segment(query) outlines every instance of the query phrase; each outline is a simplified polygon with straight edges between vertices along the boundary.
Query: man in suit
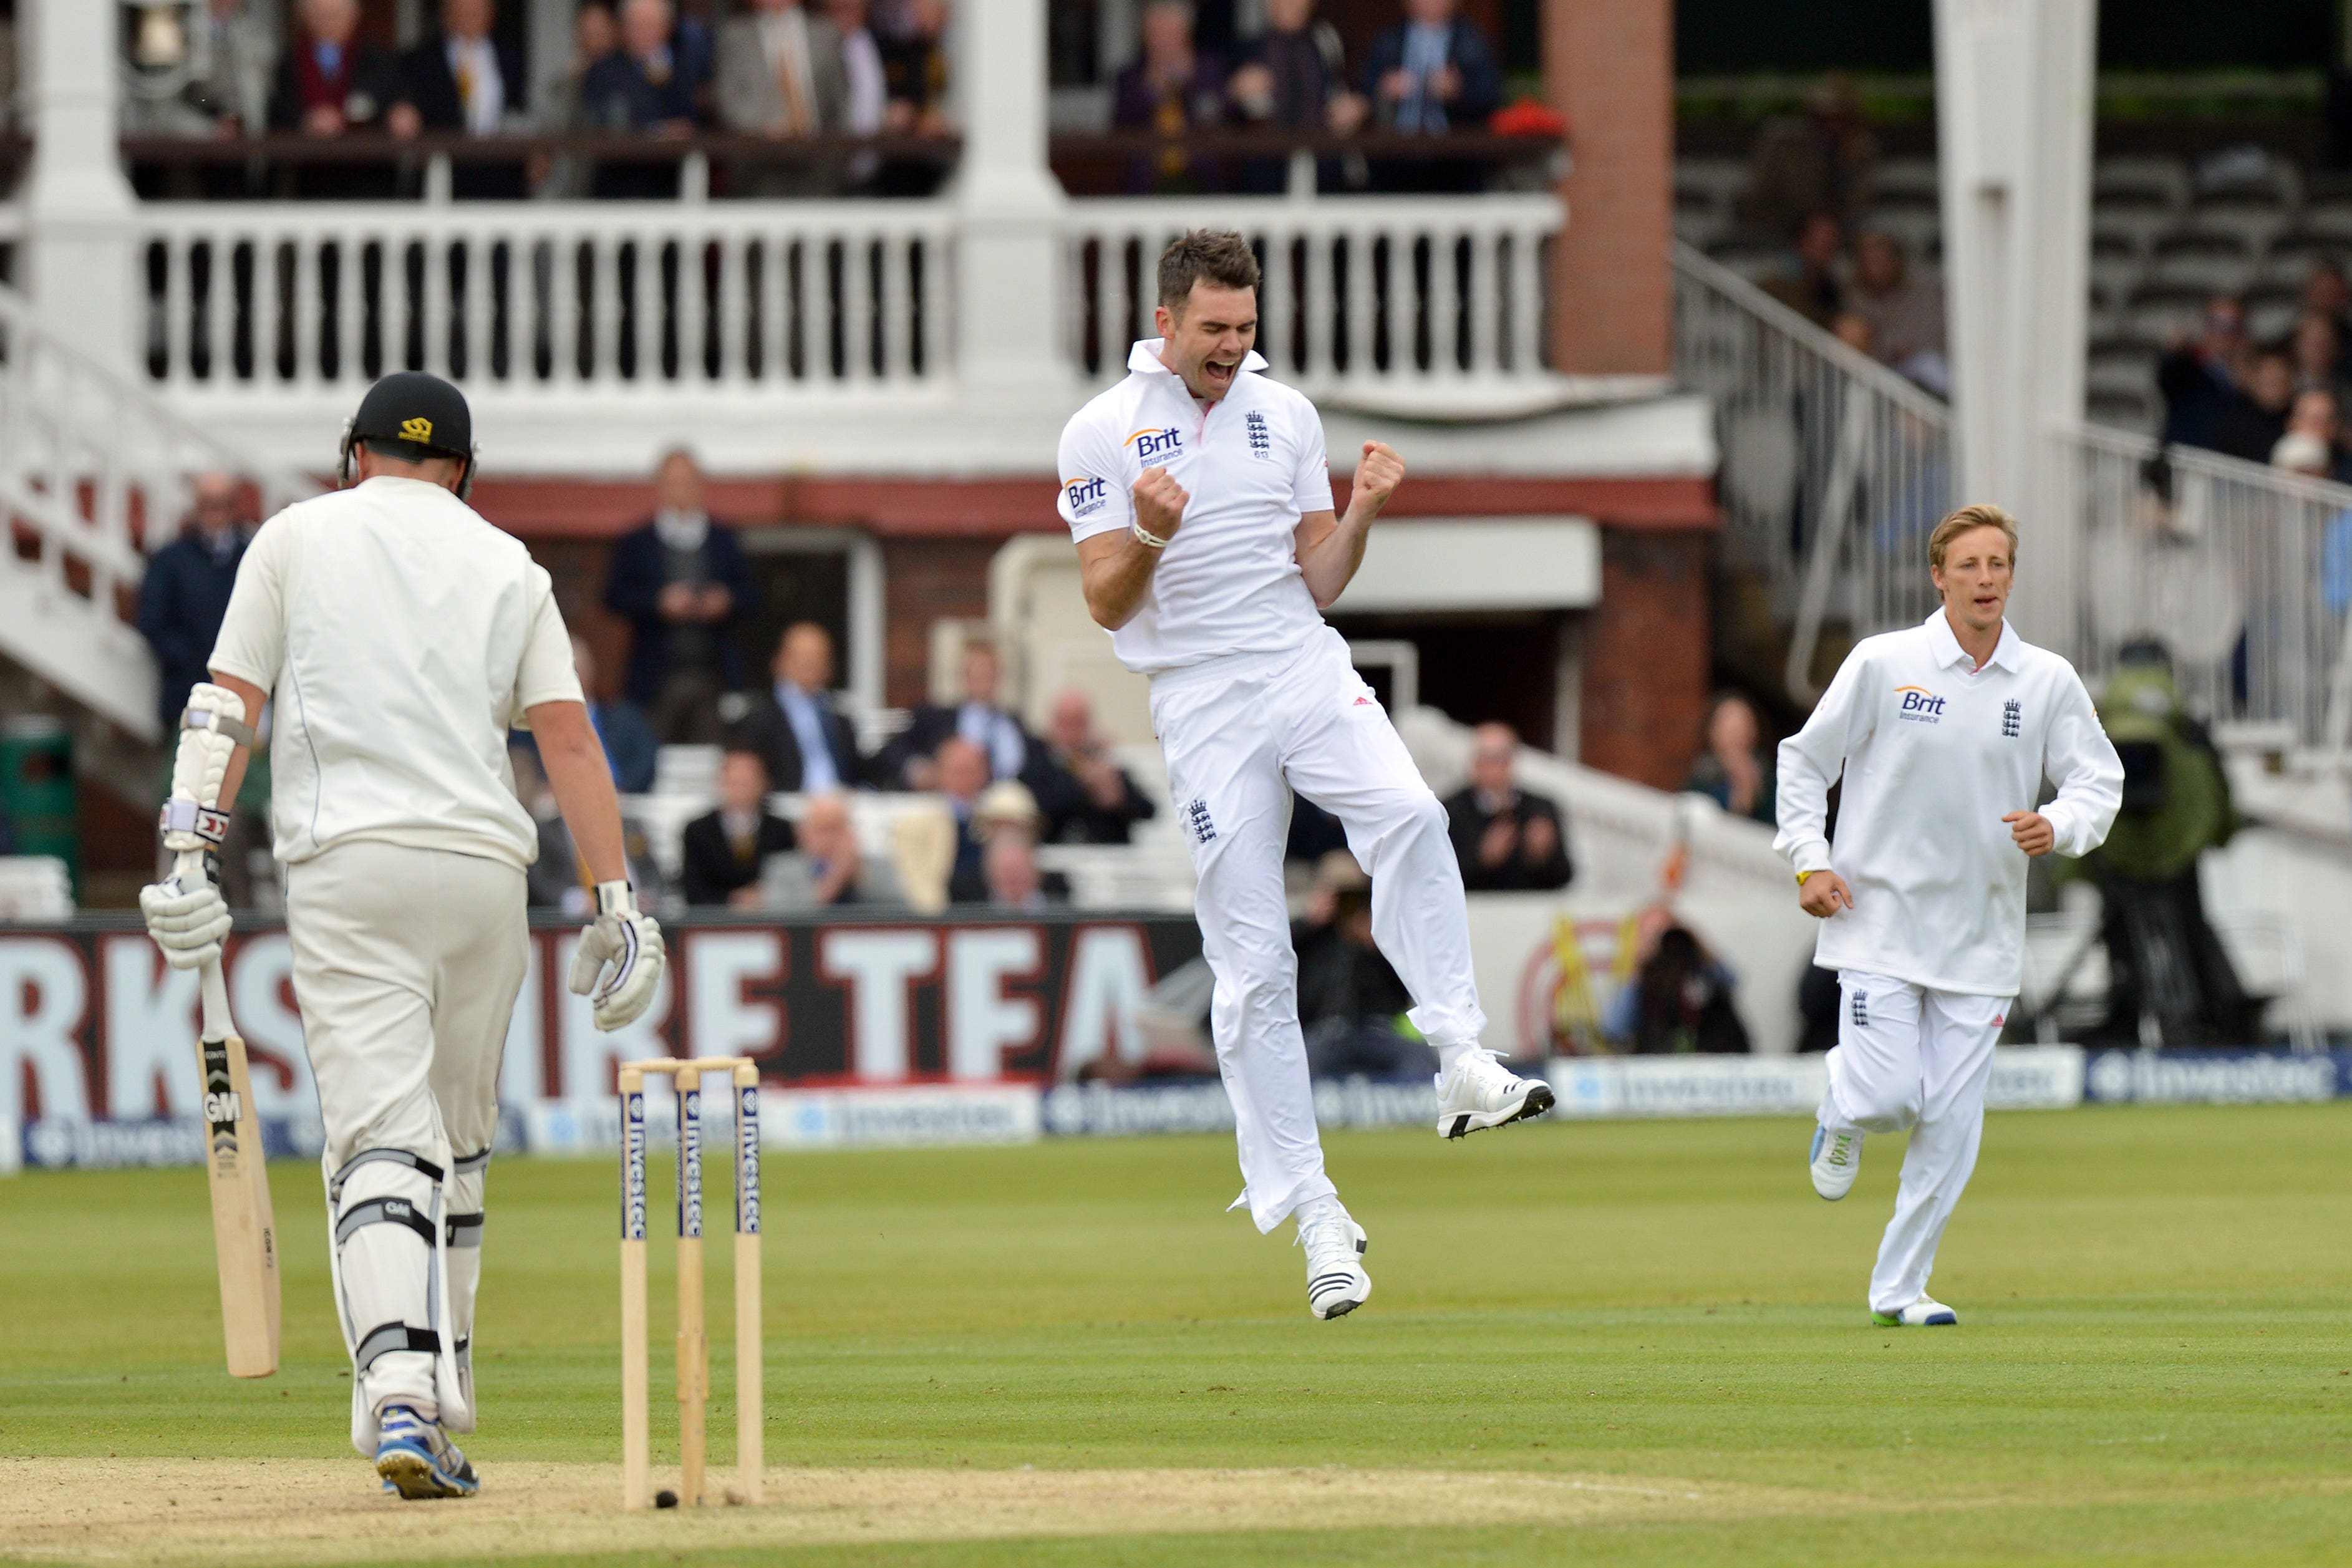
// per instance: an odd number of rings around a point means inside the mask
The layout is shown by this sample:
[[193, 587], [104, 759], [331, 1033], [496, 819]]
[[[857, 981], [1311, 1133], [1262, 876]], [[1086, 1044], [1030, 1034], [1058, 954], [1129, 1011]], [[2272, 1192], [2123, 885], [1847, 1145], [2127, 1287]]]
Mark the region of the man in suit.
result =
[[793, 850], [796, 838], [790, 825], [767, 811], [769, 780], [765, 767], [755, 752], [736, 750], [723, 757], [719, 775], [719, 807], [687, 825], [683, 834], [681, 884], [687, 901], [692, 905], [726, 905], [738, 909], [757, 909], [761, 903], [761, 879], [767, 857]]
[[[301, 27], [278, 61], [268, 111], [270, 130], [297, 131], [310, 137], [331, 139], [377, 127], [399, 92], [399, 73], [394, 60], [360, 38], [360, 0], [301, 0]], [[301, 171], [295, 178], [294, 190], [299, 196], [334, 198], [390, 196], [394, 189], [394, 169], [387, 164], [322, 165]]]
[[643, 715], [626, 700], [599, 696], [594, 657], [588, 640], [575, 633], [572, 639], [576, 670], [586, 696], [590, 721], [604, 746], [617, 792], [638, 795], [651, 790], [656, 773], [659, 742]]
[[[1402, 133], [1437, 136], [1454, 131], [1481, 131], [1503, 100], [1503, 72], [1493, 45], [1476, 27], [1458, 16], [1458, 0], [1404, 0], [1405, 18], [1377, 37], [1367, 55], [1360, 81], [1380, 128]], [[1456, 160], [1391, 162], [1374, 168], [1374, 184], [1383, 190], [1461, 192], [1478, 189], [1482, 175], [1477, 164]]]
[[[421, 42], [400, 58], [401, 94], [387, 116], [387, 126], [395, 136], [411, 137], [424, 131], [461, 132], [475, 137], [495, 137], [503, 132], [509, 117], [526, 113], [528, 87], [519, 49], [491, 35], [496, 15], [495, 0], [442, 0], [442, 32]], [[530, 195], [520, 160], [510, 163], [455, 162], [451, 174], [451, 194], [458, 199], [517, 200]]]
[[625, 692], [645, 712], [665, 743], [718, 743], [722, 739], [721, 698], [744, 687], [744, 669], [736, 637], [757, 596], [750, 563], [732, 529], [710, 518], [704, 507], [704, 478], [692, 453], [678, 447], [664, 457], [656, 474], [656, 515], [614, 545], [604, 601], [606, 607], [632, 623], [635, 634]]
[[[840, 34], [829, 20], [810, 15], [796, 0], [750, 0], [749, 13], [726, 22], [719, 34], [717, 101], [719, 122], [730, 130], [781, 141], [844, 133], [848, 127], [849, 87]], [[828, 195], [838, 191], [844, 173], [838, 162], [739, 160], [730, 170], [734, 195], [765, 197]]]
[[1445, 801], [1450, 833], [1467, 891], [1553, 889], [1566, 887], [1574, 875], [1558, 805], [1546, 797], [1518, 789], [1514, 782], [1518, 738], [1508, 725], [1488, 722], [1475, 731], [1470, 785]]
[[1064, 691], [1055, 700], [1044, 743], [1034, 748], [1023, 780], [1030, 788], [1044, 816], [1044, 837], [1050, 842], [1084, 844], [1124, 844], [1129, 842], [1134, 823], [1152, 817], [1157, 809], [1110, 754], [1108, 745], [1094, 731], [1091, 705], [1084, 693], [1074, 689]]
[[[699, 50], [686, 46], [670, 0], [623, 0], [618, 15], [619, 47], [587, 68], [579, 88], [578, 117], [580, 130], [612, 132], [638, 132], [665, 141], [690, 137], [704, 116], [700, 104], [706, 62]], [[675, 163], [610, 162], [597, 166], [591, 179], [591, 195], [599, 199], [676, 199], [679, 193], [679, 165]]]
[[198, 476], [193, 483], [193, 515], [182, 535], [152, 553], [141, 585], [137, 626], [152, 648], [157, 666], [156, 700], [163, 734], [176, 732], [193, 685], [209, 680], [208, 659], [218, 637], [241, 561], [254, 529], [244, 514], [242, 482], [231, 473], [209, 472]]
[[941, 787], [935, 756], [944, 740], [959, 736], [980, 746], [991, 778], [1019, 779], [1026, 773], [1040, 743], [1017, 719], [999, 705], [1002, 672], [998, 653], [992, 645], [974, 643], [965, 647], [961, 668], [963, 699], [951, 706], [926, 702], [913, 709], [908, 726], [877, 755], [873, 771], [880, 787], [925, 790]]
[[851, 787], [862, 781], [864, 767], [849, 723], [835, 709], [830, 689], [835, 669], [832, 637], [814, 622], [801, 622], [789, 626], [782, 637], [773, 662], [774, 683], [769, 691], [755, 699], [751, 711], [738, 729], [735, 744], [761, 753], [775, 788], [785, 792], [818, 794]]

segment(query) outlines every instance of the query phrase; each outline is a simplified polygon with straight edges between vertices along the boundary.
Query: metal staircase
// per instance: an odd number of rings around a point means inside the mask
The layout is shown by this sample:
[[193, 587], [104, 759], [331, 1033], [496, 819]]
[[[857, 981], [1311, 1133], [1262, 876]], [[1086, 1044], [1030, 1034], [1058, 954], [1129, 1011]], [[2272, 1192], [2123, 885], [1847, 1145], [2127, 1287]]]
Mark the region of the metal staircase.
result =
[[176, 535], [190, 477], [210, 468], [239, 473], [259, 487], [265, 514], [319, 488], [300, 475], [256, 464], [234, 442], [174, 413], [137, 380], [87, 355], [43, 322], [25, 295], [0, 286], [0, 512], [9, 531], [0, 549], [0, 656], [132, 740], [157, 742], [152, 663], [131, 621], [147, 552]]

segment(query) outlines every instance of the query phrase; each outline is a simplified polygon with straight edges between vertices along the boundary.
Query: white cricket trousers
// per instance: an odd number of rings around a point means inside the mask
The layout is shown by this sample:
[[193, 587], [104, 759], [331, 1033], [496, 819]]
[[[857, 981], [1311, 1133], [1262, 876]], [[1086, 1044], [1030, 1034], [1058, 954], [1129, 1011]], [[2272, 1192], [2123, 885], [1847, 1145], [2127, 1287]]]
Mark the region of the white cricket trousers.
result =
[[1885, 976], [1850, 970], [1840, 973], [1842, 1008], [1838, 1045], [1827, 1054], [1828, 1084], [1818, 1119], [1830, 1133], [1910, 1131], [1894, 1216], [1885, 1234], [1870, 1281], [1871, 1310], [1893, 1314], [1925, 1296], [1941, 1237], [1973, 1172], [1980, 1145], [1986, 1089], [2008, 998], [1928, 989]]
[[[528, 959], [525, 874], [502, 860], [368, 840], [345, 840], [287, 868], [287, 903], [295, 991], [321, 1107], [339, 1309], [354, 1364], [353, 1444], [373, 1458], [375, 1423], [384, 1405], [402, 1403], [463, 1430], [471, 1429], [470, 1337], [480, 1258], [485, 1172], [497, 1128], [497, 1085], [504, 1039]], [[435, 1366], [445, 1344], [464, 1401], [442, 1400]], [[446, 1258], [446, 1289], [436, 1290], [435, 1271]]]
[[1261, 1232], [1270, 1231], [1303, 1204], [1336, 1192], [1324, 1169], [1298, 1010], [1283, 868], [1292, 788], [1342, 821], [1353, 856], [1371, 878], [1373, 936], [1414, 1000], [1409, 1019], [1434, 1047], [1475, 1045], [1485, 1026], [1473, 973], [1462, 878], [1448, 837], [1446, 816], [1370, 689], [1353, 668], [1344, 639], [1326, 626], [1299, 651], [1234, 657], [1156, 676], [1150, 691], [1153, 723], [1166, 756], [1172, 800], [1197, 871], [1196, 913], [1215, 984], [1211, 1023], [1221, 1074], [1236, 1118], [1244, 1199]]

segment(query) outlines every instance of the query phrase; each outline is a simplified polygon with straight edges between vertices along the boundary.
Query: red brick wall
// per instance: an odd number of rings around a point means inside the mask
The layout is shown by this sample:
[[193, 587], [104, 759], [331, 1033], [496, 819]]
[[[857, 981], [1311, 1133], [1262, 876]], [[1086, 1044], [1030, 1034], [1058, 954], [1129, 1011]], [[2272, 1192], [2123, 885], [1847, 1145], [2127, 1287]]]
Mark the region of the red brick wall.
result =
[[1585, 764], [1659, 788], [1679, 789], [1697, 746], [1709, 689], [1710, 645], [1708, 532], [1695, 531], [1631, 531], [1603, 528], [1601, 601], [1588, 613], [1583, 630], [1580, 760]]
[[1543, 32], [1548, 97], [1569, 121], [1574, 169], [1562, 188], [1570, 210], [1566, 234], [1555, 251], [1553, 350], [1557, 368], [1578, 374], [1664, 374], [1671, 359], [1668, 254], [1672, 232], [1673, 88], [1673, 0], [1546, 0]]
[[908, 706], [925, 700], [928, 693], [929, 634], [932, 622], [942, 617], [985, 618], [989, 562], [1003, 546], [1003, 539], [893, 538], [884, 540], [886, 702], [892, 706]]

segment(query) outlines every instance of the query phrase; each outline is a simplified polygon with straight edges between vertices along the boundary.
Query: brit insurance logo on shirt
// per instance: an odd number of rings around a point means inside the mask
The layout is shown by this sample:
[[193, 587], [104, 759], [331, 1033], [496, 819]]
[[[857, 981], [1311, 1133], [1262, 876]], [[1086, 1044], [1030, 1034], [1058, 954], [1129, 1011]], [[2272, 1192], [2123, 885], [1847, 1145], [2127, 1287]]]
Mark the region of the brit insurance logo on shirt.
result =
[[1148, 464], [1169, 458], [1181, 457], [1182, 452], [1181, 432], [1177, 427], [1148, 427], [1133, 431], [1123, 444], [1134, 447], [1139, 461]]
[[1108, 502], [1108, 493], [1107, 481], [1101, 478], [1081, 477], [1065, 480], [1065, 491], [1071, 516], [1083, 518], [1101, 510]]
[[1897, 717], [1903, 721], [1930, 724], [1939, 724], [1947, 700], [1922, 687], [1907, 686], [1895, 689], [1899, 700]]

